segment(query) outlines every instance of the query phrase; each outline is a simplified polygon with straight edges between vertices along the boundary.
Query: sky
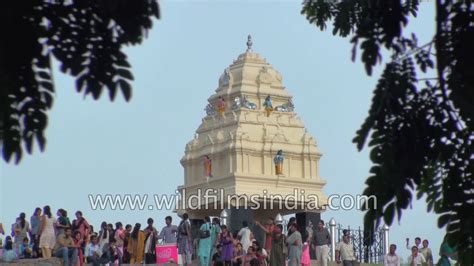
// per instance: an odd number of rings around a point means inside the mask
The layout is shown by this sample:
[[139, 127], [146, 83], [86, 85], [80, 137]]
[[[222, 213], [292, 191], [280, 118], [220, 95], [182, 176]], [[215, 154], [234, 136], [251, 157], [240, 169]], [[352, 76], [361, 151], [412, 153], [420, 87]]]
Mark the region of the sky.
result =
[[[22, 211], [30, 217], [35, 207], [51, 206], [54, 211], [61, 207], [67, 209], [71, 218], [76, 210], [82, 210], [86, 218], [97, 228], [102, 221], [145, 224], [148, 217], [153, 217], [160, 227], [165, 216], [170, 215], [171, 211], [129, 210], [92, 210], [88, 195], [127, 194], [148, 195], [150, 200], [153, 194], [172, 195], [177, 187], [183, 183], [183, 169], [179, 162], [184, 154], [185, 144], [190, 141], [205, 114], [204, 109], [208, 98], [217, 87], [219, 75], [246, 49], [247, 34], [252, 34], [253, 50], [261, 55], [282, 74], [284, 84], [292, 95], [296, 110], [308, 130], [316, 139], [323, 156], [320, 161], [320, 176], [327, 181], [324, 194], [362, 194], [370, 165], [367, 148], [359, 153], [351, 140], [367, 115], [374, 87], [384, 65], [379, 65], [372, 76], [367, 76], [362, 63], [350, 61], [351, 46], [348, 39], [332, 36], [330, 27], [324, 32], [311, 25], [301, 13], [300, 1], [203, 1], [160, 1], [161, 16], [142, 45], [125, 49], [131, 64], [134, 76], [132, 100], [128, 103], [118, 96], [113, 104], [105, 91], [98, 102], [75, 92], [74, 79], [56, 70], [54, 74], [56, 89], [55, 104], [49, 114], [49, 124], [46, 132], [47, 142], [46, 150], [42, 153], [36, 149], [32, 156], [24, 156], [19, 165], [0, 163], [0, 222], [9, 226]], [[429, 239], [436, 258], [444, 231], [437, 228], [437, 216], [426, 212], [425, 201], [413, 201], [412, 209], [403, 212], [402, 219], [390, 227], [390, 242], [399, 245], [399, 253], [406, 259], [408, 252], [404, 247], [405, 238], [409, 237], [412, 244], [415, 236]], [[411, 20], [407, 32], [416, 32], [421, 45], [433, 37], [434, 29], [434, 3], [422, 2], [419, 17]], [[327, 221], [332, 218], [344, 226], [355, 228], [362, 226], [363, 212], [356, 210], [325, 211], [321, 218]]]

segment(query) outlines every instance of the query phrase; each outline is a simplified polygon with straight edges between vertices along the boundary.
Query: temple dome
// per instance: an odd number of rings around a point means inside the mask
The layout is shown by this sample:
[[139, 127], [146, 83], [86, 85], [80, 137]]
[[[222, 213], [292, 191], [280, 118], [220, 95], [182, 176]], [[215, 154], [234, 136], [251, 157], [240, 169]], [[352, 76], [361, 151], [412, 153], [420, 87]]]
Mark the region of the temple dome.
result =
[[[315, 138], [310, 135], [295, 111], [291, 95], [282, 82], [282, 75], [260, 55], [251, 50], [251, 40], [249, 39], [247, 51], [241, 54], [220, 75], [217, 88], [208, 99], [205, 115], [192, 140], [187, 143], [181, 163], [184, 169], [184, 185], [177, 188], [181, 190], [194, 191], [205, 188], [223, 188], [226, 194], [261, 194], [263, 190], [274, 194], [287, 195], [293, 193], [295, 188], [307, 189], [317, 195], [322, 206], [328, 200], [321, 190], [327, 182], [319, 178], [319, 160], [322, 155], [318, 149]], [[282, 169], [275, 168], [275, 156], [279, 150], [283, 151], [284, 158]], [[208, 210], [210, 215], [221, 210]], [[205, 173], [212, 171], [212, 177]], [[271, 108], [267, 108], [270, 101]], [[212, 161], [212, 170], [209, 166]], [[279, 212], [284, 214], [285, 210]], [[205, 214], [199, 212], [200, 216]]]

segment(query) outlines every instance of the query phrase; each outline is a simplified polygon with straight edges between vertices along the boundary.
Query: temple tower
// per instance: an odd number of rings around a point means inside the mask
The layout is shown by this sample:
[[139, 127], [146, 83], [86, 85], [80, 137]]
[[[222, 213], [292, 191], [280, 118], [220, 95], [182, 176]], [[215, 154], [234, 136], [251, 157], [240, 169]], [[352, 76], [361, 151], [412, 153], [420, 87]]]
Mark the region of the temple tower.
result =
[[[232, 224], [237, 224], [243, 220], [254, 220], [265, 221], [267, 217], [274, 217], [278, 213], [283, 215], [295, 213], [301, 216], [300, 220], [315, 219], [319, 220], [319, 213], [323, 211], [328, 198], [321, 192], [326, 182], [319, 177], [319, 161], [322, 155], [318, 149], [316, 141], [307, 131], [302, 121], [298, 116], [292, 101], [292, 96], [282, 83], [282, 75], [263, 58], [252, 50], [252, 41], [250, 35], [247, 42], [247, 50], [238, 57], [220, 76], [217, 89], [208, 99], [208, 104], [205, 109], [206, 114], [193, 139], [186, 145], [185, 154], [181, 160], [184, 171], [184, 185], [177, 187], [182, 196], [178, 212], [187, 212], [191, 219], [201, 219], [205, 216], [219, 216], [223, 208], [229, 210]], [[279, 205], [280, 197], [285, 200]], [[279, 150], [282, 156], [276, 157]]]

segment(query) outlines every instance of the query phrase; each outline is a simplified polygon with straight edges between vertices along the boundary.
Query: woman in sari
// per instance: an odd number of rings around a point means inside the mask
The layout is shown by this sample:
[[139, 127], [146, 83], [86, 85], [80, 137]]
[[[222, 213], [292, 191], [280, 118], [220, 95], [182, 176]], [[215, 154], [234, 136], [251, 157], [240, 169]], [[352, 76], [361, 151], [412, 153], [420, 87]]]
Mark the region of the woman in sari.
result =
[[145, 236], [144, 232], [140, 230], [141, 226], [140, 222], [136, 224], [130, 236], [130, 237], [127, 250], [130, 254], [130, 264], [141, 264], [143, 260], [144, 252], [144, 248]]
[[426, 261], [423, 265], [424, 266], [433, 266], [433, 257], [431, 249], [428, 247], [429, 243], [427, 239], [424, 239], [422, 243], [423, 247], [421, 248], [420, 252], [424, 257]]
[[298, 225], [295, 223], [290, 226], [291, 235], [286, 239], [286, 242], [289, 248], [289, 266], [299, 266], [301, 265], [302, 243], [302, 238], [300, 233], [298, 230]]

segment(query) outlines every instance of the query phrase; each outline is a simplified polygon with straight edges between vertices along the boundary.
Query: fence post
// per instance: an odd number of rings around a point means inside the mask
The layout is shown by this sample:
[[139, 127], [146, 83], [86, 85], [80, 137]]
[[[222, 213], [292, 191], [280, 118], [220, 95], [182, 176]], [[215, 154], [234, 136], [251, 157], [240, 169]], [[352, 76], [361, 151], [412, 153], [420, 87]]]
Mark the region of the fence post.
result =
[[388, 227], [385, 223], [383, 227], [382, 226], [383, 234], [383, 239], [384, 243], [383, 250], [384, 254], [383, 255], [387, 254], [389, 251], [389, 225]]
[[331, 260], [334, 261], [335, 261], [335, 255], [336, 237], [336, 222], [334, 218], [331, 218], [329, 222], [331, 238]]

